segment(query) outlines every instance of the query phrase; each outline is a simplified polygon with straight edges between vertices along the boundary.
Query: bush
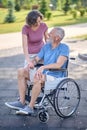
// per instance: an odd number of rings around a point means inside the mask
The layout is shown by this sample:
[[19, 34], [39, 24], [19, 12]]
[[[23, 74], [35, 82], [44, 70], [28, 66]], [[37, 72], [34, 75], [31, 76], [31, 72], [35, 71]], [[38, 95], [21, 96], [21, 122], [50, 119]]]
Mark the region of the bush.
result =
[[87, 13], [87, 8], [85, 10]]
[[31, 10], [30, 5], [25, 4], [21, 7], [26, 10], [30, 10], [30, 8]]
[[21, 11], [19, 10], [21, 9], [19, 4], [16, 4], [15, 6], [15, 10], [17, 11]]
[[46, 15], [48, 21], [51, 17], [52, 13], [51, 12], [47, 12]]
[[70, 12], [70, 0], [66, 0], [64, 5], [63, 10], [65, 14], [65, 16], [68, 12], [69, 10]]
[[10, 23], [15, 22], [15, 17], [12, 15], [8, 15], [5, 17], [5, 21], [4, 22], [6, 23]]
[[46, 0], [42, 0], [41, 2], [39, 11], [43, 14], [44, 17], [46, 17], [46, 13], [48, 10], [47, 4]]
[[80, 15], [82, 18], [85, 14], [86, 10], [84, 8], [80, 8], [82, 9], [79, 9]]
[[72, 10], [71, 13], [72, 14], [74, 19], [78, 18], [77, 17], [77, 11], [76, 10]]
[[8, 3], [8, 13], [6, 17], [5, 18], [4, 22], [10, 23], [15, 21], [15, 16], [13, 14], [13, 9], [14, 5], [13, 7], [13, 2], [9, 0]]

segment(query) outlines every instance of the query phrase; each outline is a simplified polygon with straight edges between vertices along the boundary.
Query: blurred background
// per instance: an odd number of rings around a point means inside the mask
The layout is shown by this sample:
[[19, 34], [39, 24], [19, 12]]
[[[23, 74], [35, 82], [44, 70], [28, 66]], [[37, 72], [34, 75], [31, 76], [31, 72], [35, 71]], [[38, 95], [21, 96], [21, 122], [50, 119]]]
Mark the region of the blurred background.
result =
[[20, 32], [23, 25], [24, 25], [26, 16], [29, 11], [34, 9], [38, 9], [44, 16], [44, 21], [47, 23], [48, 27], [58, 26], [62, 26], [74, 24], [81, 23], [86, 23], [87, 21], [87, 0], [0, 0], [0, 34], [12, 32]]

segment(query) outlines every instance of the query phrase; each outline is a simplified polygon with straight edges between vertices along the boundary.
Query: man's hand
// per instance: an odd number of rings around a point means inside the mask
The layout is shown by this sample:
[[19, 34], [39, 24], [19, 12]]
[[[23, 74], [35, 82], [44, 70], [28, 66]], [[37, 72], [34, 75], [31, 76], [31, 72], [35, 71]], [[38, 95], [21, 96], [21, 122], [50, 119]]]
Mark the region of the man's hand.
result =
[[44, 69], [44, 66], [41, 66], [37, 71], [35, 75], [35, 76], [38, 80], [42, 80], [43, 74], [42, 73]]

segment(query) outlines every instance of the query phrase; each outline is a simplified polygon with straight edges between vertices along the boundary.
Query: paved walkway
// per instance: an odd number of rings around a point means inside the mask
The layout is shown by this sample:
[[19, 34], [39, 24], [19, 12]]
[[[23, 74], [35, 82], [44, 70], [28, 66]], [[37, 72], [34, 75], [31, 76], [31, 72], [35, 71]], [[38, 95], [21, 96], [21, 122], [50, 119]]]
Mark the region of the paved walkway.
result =
[[[21, 36], [21, 32], [16, 32], [18, 33], [3, 34], [5, 35], [1, 34], [0, 35], [0, 50], [14, 47], [18, 47], [21, 46], [22, 42], [21, 40], [22, 40]], [[83, 24], [79, 24], [66, 26], [61, 27], [64, 28], [65, 32], [66, 36], [65, 34], [65, 39], [70, 38], [77, 36], [81, 36], [82, 35], [87, 34], [87, 23]]]
[[[22, 66], [23, 66], [24, 57], [22, 52], [21, 43], [20, 39], [21, 39], [21, 35], [18, 35], [18, 36], [16, 35], [21, 33], [13, 33], [11, 34], [0, 35], [0, 130], [20, 130], [18, 129], [25, 130], [49, 130], [87, 130], [87, 66], [81, 66], [71, 63], [69, 65], [69, 77], [74, 78], [77, 82], [79, 85], [81, 92], [81, 101], [77, 111], [76, 112], [73, 116], [67, 119], [62, 119], [55, 114], [55, 112], [50, 112], [50, 118], [48, 122], [49, 123], [44, 124], [40, 123], [38, 117], [21, 116], [17, 116], [15, 113], [15, 110], [12, 110], [6, 107], [4, 104], [7, 101], [12, 101], [16, 100], [18, 96], [17, 83], [17, 69]], [[69, 45], [71, 53], [71, 55], [77, 57], [78, 53], [83, 53], [81, 52], [87, 53], [87, 40], [82, 40], [68, 39], [64, 39], [65, 42]], [[10, 37], [7, 39], [6, 35]], [[9, 45], [12, 43], [12, 44], [10, 47]]]

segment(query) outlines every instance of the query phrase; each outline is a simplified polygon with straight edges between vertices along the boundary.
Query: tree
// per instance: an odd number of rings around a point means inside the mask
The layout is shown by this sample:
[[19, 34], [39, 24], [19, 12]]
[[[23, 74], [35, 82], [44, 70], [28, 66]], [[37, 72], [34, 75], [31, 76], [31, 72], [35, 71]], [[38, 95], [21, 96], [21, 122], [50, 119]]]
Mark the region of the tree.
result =
[[44, 16], [45, 17], [46, 17], [46, 13], [48, 10], [47, 4], [45, 0], [42, 0], [40, 7], [39, 11], [40, 9], [40, 11]]
[[62, 8], [61, 3], [62, 5], [61, 0], [58, 0], [58, 10], [61, 10]]
[[2, 4], [2, 0], [0, 0], [0, 4]]
[[13, 14], [13, 8], [14, 6], [12, 1], [10, 0], [8, 2], [8, 13], [5, 19], [5, 23], [6, 22], [10, 23], [15, 21], [15, 16]]
[[82, 5], [81, 0], [78, 0], [77, 5], [77, 9], [80, 9]]
[[21, 8], [20, 5], [21, 7], [20, 2], [19, 0], [15, 0], [15, 9], [16, 11], [20, 11]]
[[63, 8], [65, 14], [67, 14], [67, 13], [70, 9], [70, 0], [66, 0]]

